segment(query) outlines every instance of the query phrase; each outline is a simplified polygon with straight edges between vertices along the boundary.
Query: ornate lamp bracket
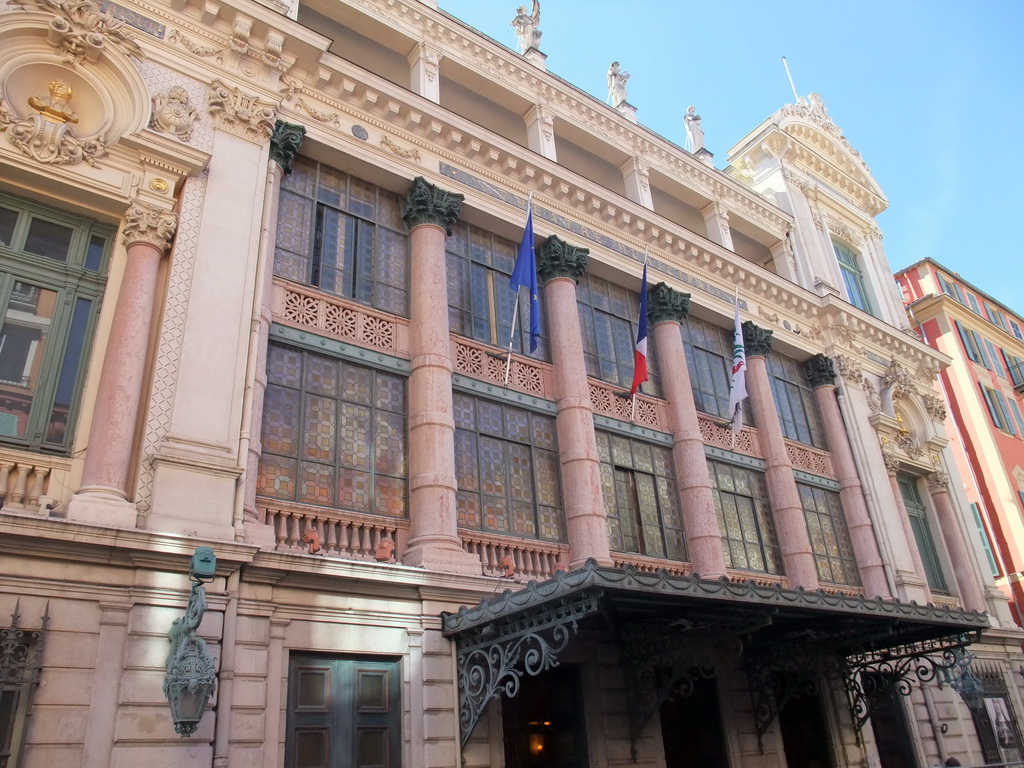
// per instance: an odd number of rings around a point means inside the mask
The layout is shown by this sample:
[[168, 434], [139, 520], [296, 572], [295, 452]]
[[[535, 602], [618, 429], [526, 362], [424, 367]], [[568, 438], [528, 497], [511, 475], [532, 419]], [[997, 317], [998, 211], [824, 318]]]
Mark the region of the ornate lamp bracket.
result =
[[558, 656], [566, 647], [572, 634], [577, 631], [579, 620], [597, 612], [601, 596], [600, 592], [583, 592], [545, 607], [534, 613], [489, 624], [459, 638], [457, 659], [460, 702], [461, 743], [464, 748], [488, 703], [502, 694], [510, 698], [517, 695], [524, 672], [532, 677], [558, 665]]
[[947, 684], [962, 695], [969, 706], [978, 706], [980, 698], [980, 684], [969, 668], [974, 654], [966, 650], [969, 644], [981, 638], [981, 629], [949, 637], [911, 643], [889, 649], [856, 653], [847, 657], [843, 670], [843, 678], [856, 728], [858, 732], [870, 718], [875, 704], [893, 691], [905, 697], [911, 694], [913, 677], [921, 683], [936, 681], [940, 688]]

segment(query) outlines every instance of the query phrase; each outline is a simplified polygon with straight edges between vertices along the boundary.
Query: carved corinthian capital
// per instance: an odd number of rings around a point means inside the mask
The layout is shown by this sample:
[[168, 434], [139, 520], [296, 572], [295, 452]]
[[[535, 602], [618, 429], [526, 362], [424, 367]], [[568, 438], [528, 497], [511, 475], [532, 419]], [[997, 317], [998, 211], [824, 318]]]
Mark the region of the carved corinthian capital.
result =
[[744, 321], [742, 324], [742, 331], [745, 350], [747, 356], [766, 356], [771, 352], [773, 341], [773, 331], [759, 327], [751, 321]]
[[657, 324], [663, 322], [672, 322], [681, 323], [688, 317], [691, 294], [680, 292], [670, 288], [665, 282], [660, 282], [650, 290], [648, 301], [648, 319], [651, 324]]
[[123, 242], [126, 247], [139, 243], [146, 243], [154, 246], [164, 253], [168, 251], [177, 226], [177, 214], [169, 211], [151, 206], [136, 200], [129, 207], [124, 216], [126, 224], [122, 231]]
[[282, 168], [284, 175], [292, 173], [292, 163], [300, 148], [306, 133], [306, 128], [301, 125], [288, 123], [277, 119], [270, 140], [270, 157]]
[[819, 353], [813, 356], [806, 361], [804, 365], [805, 373], [809, 382], [813, 388], [834, 384], [836, 373], [834, 364], [831, 358]]
[[239, 88], [230, 88], [217, 79], [211, 83], [208, 98], [208, 111], [219, 126], [245, 139], [261, 144], [269, 139], [273, 131], [276, 117], [276, 110], [273, 105], [260, 100], [258, 96], [244, 93]]
[[928, 485], [930, 490], [934, 492], [939, 492], [948, 490], [949, 482], [949, 478], [946, 472], [941, 469], [937, 469], [928, 475]]
[[589, 258], [589, 249], [573, 246], [555, 236], [550, 236], [537, 252], [538, 260], [538, 275], [543, 283], [559, 277], [568, 277], [578, 283], [586, 268]]
[[451, 229], [461, 213], [464, 195], [447, 191], [428, 182], [422, 177], [416, 177], [404, 200], [403, 217], [411, 228], [424, 224], [431, 224], [442, 227], [450, 237], [452, 233]]

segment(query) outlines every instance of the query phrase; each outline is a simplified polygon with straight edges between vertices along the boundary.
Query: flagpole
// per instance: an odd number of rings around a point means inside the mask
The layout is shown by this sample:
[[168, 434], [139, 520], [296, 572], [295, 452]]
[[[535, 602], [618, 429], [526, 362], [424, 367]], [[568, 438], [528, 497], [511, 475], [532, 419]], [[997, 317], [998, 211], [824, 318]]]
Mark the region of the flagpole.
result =
[[799, 101], [799, 97], [796, 90], [792, 76], [791, 76], [787, 61], [785, 56], [782, 56], [781, 59], [785, 69], [789, 83], [793, 92], [795, 103]]
[[[636, 414], [637, 392], [639, 388], [639, 384], [637, 387], [632, 393], [631, 398], [631, 422], [635, 424]], [[648, 264], [649, 250], [647, 245], [645, 245], [645, 250], [644, 269], [643, 273], [645, 277]], [[640, 320], [638, 317], [638, 327], [640, 324]]]
[[[730, 429], [731, 435], [731, 450], [735, 452], [736, 442], [736, 431], [735, 425]], [[735, 311], [738, 315], [738, 285], [735, 288], [734, 301]], [[785, 57], [783, 57], [783, 61], [785, 64]], [[733, 414], [733, 419], [735, 419], [735, 414]], [[787, 68], [787, 75], [788, 73], [788, 66]]]
[[[512, 353], [516, 330], [516, 325], [518, 317], [519, 293], [517, 288], [515, 298], [513, 314], [511, 324], [504, 377], [504, 385], [507, 386], [509, 382]], [[533, 190], [528, 193], [527, 214], [527, 221], [529, 221], [532, 208]]]

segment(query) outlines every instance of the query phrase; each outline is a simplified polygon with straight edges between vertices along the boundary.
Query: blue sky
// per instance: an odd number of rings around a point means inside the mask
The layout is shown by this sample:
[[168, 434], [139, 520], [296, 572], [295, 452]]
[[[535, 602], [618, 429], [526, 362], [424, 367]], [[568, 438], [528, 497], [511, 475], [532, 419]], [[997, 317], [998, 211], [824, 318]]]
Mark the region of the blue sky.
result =
[[[681, 145], [684, 141], [683, 115], [688, 105], [695, 104], [717, 166], [724, 167], [728, 149], [793, 97], [780, 57], [786, 56], [799, 94], [819, 91], [832, 118], [864, 158], [890, 201], [890, 208], [878, 217], [891, 267], [896, 270], [928, 256], [935, 259], [1019, 313], [1024, 313], [1024, 247], [1013, 229], [1024, 207], [1018, 188], [1024, 181], [1024, 151], [1016, 145], [1024, 136], [1024, 0], [983, 0], [970, 4], [940, 0], [863, 0], [857, 3], [797, 0], [769, 3], [758, 0], [633, 0], [541, 0], [542, 48], [550, 71], [604, 101], [606, 96], [605, 71], [613, 59], [629, 72], [628, 100], [638, 108], [638, 122]], [[521, 0], [438, 0], [441, 9], [514, 49], [516, 38], [509, 24]]]

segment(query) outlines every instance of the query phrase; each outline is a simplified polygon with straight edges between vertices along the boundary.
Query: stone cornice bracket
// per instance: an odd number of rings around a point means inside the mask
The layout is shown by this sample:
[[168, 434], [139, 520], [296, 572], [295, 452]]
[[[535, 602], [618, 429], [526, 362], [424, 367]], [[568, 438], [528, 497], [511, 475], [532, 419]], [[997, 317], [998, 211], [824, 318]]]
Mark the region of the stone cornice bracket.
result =
[[771, 352], [773, 343], [773, 331], [759, 327], [751, 321], [744, 321], [742, 324], [742, 331], [745, 351], [748, 356], [766, 356]]
[[230, 88], [219, 80], [215, 80], [211, 83], [208, 98], [208, 110], [218, 126], [252, 142], [260, 144], [269, 140], [273, 132], [276, 118], [276, 108], [271, 104], [262, 101], [258, 96], [244, 93], [238, 88]]
[[586, 268], [589, 258], [589, 249], [571, 245], [552, 234], [537, 252], [538, 275], [543, 284], [557, 278], [569, 278], [578, 283]]
[[808, 380], [812, 388], [834, 385], [836, 374], [835, 366], [832, 359], [820, 353], [812, 356], [804, 363], [804, 370]]
[[122, 232], [125, 247], [140, 243], [150, 244], [166, 254], [169, 250], [178, 222], [178, 215], [171, 211], [155, 207], [136, 200], [131, 203], [124, 216], [125, 226]]
[[403, 218], [411, 229], [424, 224], [432, 224], [443, 228], [448, 236], [452, 236], [452, 227], [460, 216], [465, 196], [445, 190], [426, 181], [424, 177], [420, 176], [415, 178], [403, 201]]
[[672, 322], [681, 323], [686, 320], [689, 311], [691, 294], [674, 290], [665, 283], [661, 281], [651, 289], [649, 293], [648, 318], [650, 323], [654, 325], [664, 322]]
[[280, 166], [284, 174], [288, 176], [292, 171], [292, 164], [299, 151], [303, 140], [306, 134], [306, 129], [303, 125], [287, 123], [281, 120], [276, 120], [270, 139], [270, 158]]
[[84, 61], [95, 62], [108, 47], [116, 50], [124, 55], [140, 59], [144, 58], [143, 51], [135, 40], [130, 27], [110, 14], [101, 12], [99, 3], [92, 0], [9, 0], [9, 5], [27, 10], [36, 9], [52, 16], [48, 25], [47, 40], [61, 52], [65, 61], [72, 66], [77, 66]]

